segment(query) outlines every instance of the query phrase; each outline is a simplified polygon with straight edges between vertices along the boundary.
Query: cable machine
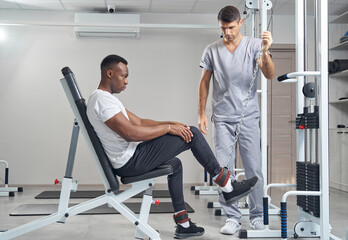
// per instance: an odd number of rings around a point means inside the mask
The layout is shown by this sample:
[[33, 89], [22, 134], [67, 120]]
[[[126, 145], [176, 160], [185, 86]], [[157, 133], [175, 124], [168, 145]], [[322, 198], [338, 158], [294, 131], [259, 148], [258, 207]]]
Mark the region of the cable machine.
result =
[[[265, 187], [264, 192], [264, 218], [265, 230], [244, 230], [240, 231], [240, 238], [276, 238], [287, 239], [288, 235], [292, 235], [296, 238], [301, 237], [327, 239], [340, 239], [330, 233], [331, 229], [329, 222], [329, 191], [328, 116], [328, 0], [315, 0], [315, 54], [315, 71], [308, 71], [307, 28], [307, 4], [306, 0], [296, 0], [296, 46], [297, 72], [286, 74], [278, 77], [278, 81], [285, 82], [296, 82], [297, 86], [297, 104], [296, 109], [297, 113], [296, 124], [297, 150], [296, 174], [297, 180], [296, 185], [283, 184], [271, 184]], [[284, 194], [280, 203], [281, 209], [281, 230], [271, 230], [269, 227], [269, 219], [268, 208], [269, 204], [268, 189], [272, 187], [293, 187], [296, 186], [297, 191], [289, 191]], [[290, 196], [297, 196], [297, 221], [294, 226], [294, 230], [287, 230], [287, 198]], [[308, 77], [313, 77], [315, 82], [308, 82]]]

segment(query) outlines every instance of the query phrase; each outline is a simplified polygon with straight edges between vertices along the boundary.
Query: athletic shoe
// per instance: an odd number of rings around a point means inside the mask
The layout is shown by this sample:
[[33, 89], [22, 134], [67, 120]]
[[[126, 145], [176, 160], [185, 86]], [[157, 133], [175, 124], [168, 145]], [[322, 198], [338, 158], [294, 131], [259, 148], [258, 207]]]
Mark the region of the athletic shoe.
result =
[[250, 223], [250, 227], [255, 230], [262, 230], [264, 229], [264, 225], [263, 220], [261, 217], [257, 217], [253, 219]]
[[241, 225], [236, 220], [232, 218], [228, 218], [226, 221], [225, 225], [220, 229], [220, 233], [228, 235], [232, 235], [239, 231], [241, 229]]
[[189, 222], [190, 226], [187, 228], [182, 227], [180, 224], [177, 224], [177, 227], [175, 233], [175, 238], [178, 239], [184, 239], [189, 237], [200, 236], [204, 234], [204, 228], [196, 226], [197, 225], [189, 220]]
[[233, 191], [231, 192], [222, 192], [222, 193], [227, 204], [229, 205], [233, 203], [243, 197], [247, 195], [253, 190], [256, 183], [257, 183], [258, 179], [255, 175], [254, 177], [251, 178], [246, 180], [240, 181], [236, 181], [231, 182], [233, 189]]

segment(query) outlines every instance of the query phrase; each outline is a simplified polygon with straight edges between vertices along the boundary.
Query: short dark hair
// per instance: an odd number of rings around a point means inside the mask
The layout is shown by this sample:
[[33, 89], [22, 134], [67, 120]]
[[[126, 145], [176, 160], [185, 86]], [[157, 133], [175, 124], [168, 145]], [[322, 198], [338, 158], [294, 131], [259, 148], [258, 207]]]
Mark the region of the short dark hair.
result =
[[222, 8], [218, 14], [218, 20], [224, 22], [228, 23], [233, 22], [237, 20], [238, 21], [241, 19], [239, 10], [236, 7], [232, 6], [227, 6], [223, 8]]
[[109, 55], [103, 59], [100, 66], [101, 70], [106, 69], [104, 68], [108, 69], [111, 68], [114, 64], [116, 65], [120, 63], [121, 62], [126, 65], [129, 63], [122, 57], [117, 55], [111, 54], [113, 55]]

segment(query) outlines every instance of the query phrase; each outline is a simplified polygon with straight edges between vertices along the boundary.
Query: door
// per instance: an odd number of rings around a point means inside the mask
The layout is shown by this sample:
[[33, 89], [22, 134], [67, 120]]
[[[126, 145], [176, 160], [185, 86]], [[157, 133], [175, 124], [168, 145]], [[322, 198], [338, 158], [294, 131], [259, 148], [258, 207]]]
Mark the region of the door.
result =
[[271, 80], [268, 80], [268, 139], [269, 161], [268, 170], [269, 172], [268, 183], [296, 183], [296, 132], [295, 128], [296, 110], [296, 83], [281, 83], [277, 81], [277, 77], [283, 74], [296, 71], [296, 67], [295, 63], [296, 55], [294, 46], [283, 46], [279, 45], [274, 47], [272, 51], [272, 57], [276, 67], [275, 78]]

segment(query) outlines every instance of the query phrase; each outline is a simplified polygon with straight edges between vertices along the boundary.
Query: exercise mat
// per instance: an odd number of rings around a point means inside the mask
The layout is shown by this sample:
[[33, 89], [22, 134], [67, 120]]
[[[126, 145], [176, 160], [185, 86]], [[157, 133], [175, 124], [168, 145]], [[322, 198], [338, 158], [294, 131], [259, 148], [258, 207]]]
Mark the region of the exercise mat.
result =
[[[105, 191], [99, 190], [79, 190], [81, 191], [71, 192], [70, 197], [71, 198], [95, 198], [105, 194]], [[37, 199], [59, 199], [60, 197], [60, 191], [43, 191], [34, 198]], [[153, 190], [153, 197], [156, 198], [170, 198], [170, 195], [169, 190]], [[143, 192], [134, 196], [133, 198], [142, 198], [143, 196]], [[123, 190], [119, 191], [122, 192], [122, 191]]]
[[[58, 204], [25, 204], [21, 205], [9, 214], [11, 216], [40, 216], [49, 215], [57, 212], [58, 208]], [[120, 214], [113, 208], [109, 208], [107, 204], [100, 206], [85, 212], [78, 214], [81, 215], [89, 215], [110, 214]], [[150, 213], [175, 213], [171, 202], [160, 202], [158, 206], [153, 204], [151, 206]], [[141, 202], [132, 202], [128, 203], [124, 203], [127, 207], [131, 209], [134, 213], [138, 214], [140, 212]], [[186, 211], [190, 213], [194, 212], [193, 208], [187, 203], [185, 204]], [[75, 205], [77, 204], [69, 204], [69, 208]]]

